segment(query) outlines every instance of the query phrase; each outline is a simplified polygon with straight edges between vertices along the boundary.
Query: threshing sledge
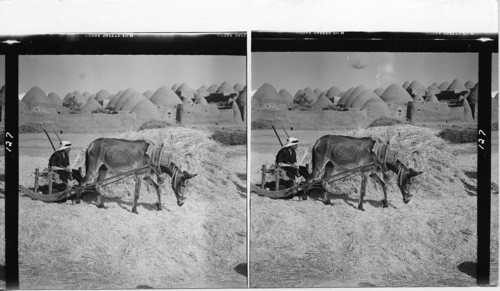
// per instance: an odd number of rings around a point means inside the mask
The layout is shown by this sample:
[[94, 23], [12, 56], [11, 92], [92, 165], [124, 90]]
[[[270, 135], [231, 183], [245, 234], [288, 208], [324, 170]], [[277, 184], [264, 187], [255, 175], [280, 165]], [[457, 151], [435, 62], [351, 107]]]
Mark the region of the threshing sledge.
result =
[[[288, 185], [291, 183], [286, 183], [280, 184], [280, 182], [284, 180], [280, 179], [281, 175], [284, 170], [277, 166], [268, 168], [264, 164], [261, 169], [262, 175], [261, 184], [253, 185], [251, 187], [251, 191], [259, 195], [275, 199], [292, 197], [300, 193], [305, 194], [311, 189], [317, 189], [322, 187], [323, 182], [330, 183], [343, 179], [360, 172], [367, 167], [373, 166], [376, 163], [370, 163], [365, 165], [344, 171], [333, 175], [325, 179], [321, 179], [310, 183], [306, 182], [299, 183], [293, 182], [293, 185]], [[274, 181], [266, 182], [268, 173], [275, 176]]]
[[[32, 188], [25, 187], [21, 185], [19, 187], [19, 191], [33, 199], [48, 202], [61, 202], [70, 199], [75, 199], [80, 191], [83, 195], [86, 191], [91, 191], [95, 190], [96, 182], [88, 184], [83, 187], [74, 186], [74, 187], [62, 190], [59, 189], [59, 184], [54, 183], [53, 178], [53, 171], [51, 170], [47, 173], [48, 179], [48, 185], [39, 185], [40, 173], [38, 167], [35, 171], [34, 187]], [[106, 178], [101, 182], [103, 186], [114, 183], [133, 175], [137, 172], [149, 167], [150, 165], [144, 166]], [[79, 170], [81, 173], [81, 168]]]

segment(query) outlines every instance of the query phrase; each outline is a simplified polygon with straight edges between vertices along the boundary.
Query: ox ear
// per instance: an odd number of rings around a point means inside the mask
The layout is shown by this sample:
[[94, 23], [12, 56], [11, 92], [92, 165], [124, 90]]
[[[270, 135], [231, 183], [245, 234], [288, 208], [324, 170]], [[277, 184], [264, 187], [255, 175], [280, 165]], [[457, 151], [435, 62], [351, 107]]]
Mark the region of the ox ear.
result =
[[187, 180], [188, 179], [190, 179], [198, 175], [196, 174], [191, 174], [186, 171], [183, 171], [183, 178]]
[[422, 171], [415, 171], [414, 169], [410, 168], [409, 171], [409, 175], [410, 177], [414, 177], [419, 175], [423, 173]]

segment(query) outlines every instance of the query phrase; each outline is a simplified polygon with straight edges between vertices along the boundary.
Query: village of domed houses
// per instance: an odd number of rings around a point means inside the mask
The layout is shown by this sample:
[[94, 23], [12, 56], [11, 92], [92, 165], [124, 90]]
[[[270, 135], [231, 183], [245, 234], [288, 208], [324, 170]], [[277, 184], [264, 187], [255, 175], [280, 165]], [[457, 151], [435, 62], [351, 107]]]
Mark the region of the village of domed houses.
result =
[[[250, 243], [250, 286], [272, 288], [299, 287], [320, 287], [475, 286], [476, 280], [471, 274], [477, 254], [477, 122], [479, 97], [491, 101], [492, 118], [491, 195], [492, 214], [491, 243], [491, 264], [498, 265], [498, 153], [495, 149], [498, 145], [498, 55], [493, 53], [491, 95], [478, 96], [478, 55], [470, 54], [309, 52], [253, 52], [252, 57], [251, 126], [252, 130], [250, 180], [251, 188]], [[491, 281], [498, 282], [497, 269], [491, 269]]]
[[125, 55], [100, 56], [84, 55], [80, 56], [21, 56], [19, 60], [19, 145], [19, 279], [21, 288], [71, 289], [188, 288], [237, 288], [246, 286], [246, 276], [239, 269], [246, 260], [246, 69], [244, 56], [178, 55], [153, 56]]

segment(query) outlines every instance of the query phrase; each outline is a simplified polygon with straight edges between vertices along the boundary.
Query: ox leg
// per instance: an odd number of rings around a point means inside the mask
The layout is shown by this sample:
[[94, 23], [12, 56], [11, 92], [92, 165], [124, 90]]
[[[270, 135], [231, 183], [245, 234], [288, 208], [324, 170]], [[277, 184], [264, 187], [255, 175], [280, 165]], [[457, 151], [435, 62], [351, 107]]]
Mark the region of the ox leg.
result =
[[102, 200], [102, 191], [101, 180], [102, 182], [105, 178], [107, 173], [107, 169], [105, 165], [101, 165], [100, 169], [99, 167], [97, 182], [96, 186], [97, 198], [97, 207], [100, 208], [106, 208]]
[[137, 202], [139, 198], [140, 194], [140, 190], [142, 183], [142, 179], [141, 179], [137, 176], [134, 177], [135, 182], [134, 199], [132, 207], [132, 212], [138, 214], [137, 209]]
[[143, 179], [147, 182], [147, 186], [148, 185], [154, 186], [152, 187], [155, 188], [157, 194], [158, 200], [158, 201], [156, 204], [158, 212], [162, 210], [161, 201], [161, 192], [160, 188], [153, 180], [150, 176], [147, 176]]
[[322, 186], [323, 190], [323, 199], [324, 199], [323, 203], [329, 205], [331, 205], [332, 204], [330, 200], [330, 193], [327, 189], [328, 184], [325, 180], [330, 177], [333, 173], [334, 169], [334, 165], [330, 162], [328, 162], [325, 167], [325, 172], [323, 178]]
[[384, 195], [384, 199], [382, 200], [383, 208], [387, 208], [388, 207], [387, 192], [387, 187], [385, 183], [380, 178], [376, 173], [372, 173], [371, 175], [370, 173], [370, 178], [381, 186], [383, 190]]
[[364, 201], [364, 198], [366, 190], [366, 185], [368, 177], [368, 173], [362, 173], [362, 178], [360, 192], [360, 198], [358, 206], [358, 209], [364, 211], [363, 205]]

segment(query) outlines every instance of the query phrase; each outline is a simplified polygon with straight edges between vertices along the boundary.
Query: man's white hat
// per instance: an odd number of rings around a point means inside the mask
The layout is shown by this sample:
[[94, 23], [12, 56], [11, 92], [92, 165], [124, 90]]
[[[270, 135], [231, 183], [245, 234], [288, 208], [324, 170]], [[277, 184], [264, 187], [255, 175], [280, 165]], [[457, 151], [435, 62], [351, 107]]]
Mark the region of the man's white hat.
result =
[[60, 148], [56, 150], [58, 151], [63, 150], [69, 148], [71, 148], [72, 144], [71, 146], [71, 142], [67, 141], [61, 141], [60, 146]]
[[298, 139], [293, 137], [289, 137], [287, 140], [287, 143], [283, 146], [285, 147], [294, 146], [292, 145], [297, 145], [298, 143]]

